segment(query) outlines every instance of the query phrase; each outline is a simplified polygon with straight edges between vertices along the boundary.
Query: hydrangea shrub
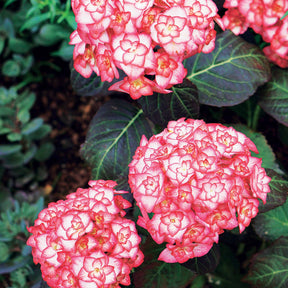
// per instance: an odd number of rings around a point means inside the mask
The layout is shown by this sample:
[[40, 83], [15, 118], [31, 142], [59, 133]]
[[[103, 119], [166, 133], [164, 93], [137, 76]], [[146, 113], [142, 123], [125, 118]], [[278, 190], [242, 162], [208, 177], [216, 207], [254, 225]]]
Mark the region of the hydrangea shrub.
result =
[[[171, 263], [177, 262], [182, 263], [191, 258], [203, 256], [212, 248], [214, 242], [218, 243], [219, 235], [226, 229], [231, 230], [238, 227], [241, 233], [258, 213], [259, 198], [265, 203], [267, 195], [270, 191], [269, 184], [270, 180], [261, 164], [261, 159], [251, 156], [250, 150], [257, 153], [257, 149], [253, 142], [243, 134], [230, 127], [226, 127], [220, 124], [207, 124], [201, 120], [186, 119], [182, 118], [177, 121], [170, 121], [166, 129], [159, 134], [152, 136], [148, 141], [144, 135], [129, 167], [129, 184], [142, 214], [139, 218], [138, 224], [148, 230], [154, 240], [159, 244], [166, 242], [166, 247], [159, 256], [159, 260]], [[147, 214], [152, 213], [153, 217]]]

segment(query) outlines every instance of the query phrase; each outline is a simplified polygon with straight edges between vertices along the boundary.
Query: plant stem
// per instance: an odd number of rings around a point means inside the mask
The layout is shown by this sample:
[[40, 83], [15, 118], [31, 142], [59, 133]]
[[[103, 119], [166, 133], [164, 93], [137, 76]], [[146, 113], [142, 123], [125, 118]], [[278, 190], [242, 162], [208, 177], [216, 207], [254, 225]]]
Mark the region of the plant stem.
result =
[[259, 105], [256, 105], [253, 116], [251, 128], [252, 130], [256, 131], [258, 124], [259, 118], [261, 111], [261, 109]]

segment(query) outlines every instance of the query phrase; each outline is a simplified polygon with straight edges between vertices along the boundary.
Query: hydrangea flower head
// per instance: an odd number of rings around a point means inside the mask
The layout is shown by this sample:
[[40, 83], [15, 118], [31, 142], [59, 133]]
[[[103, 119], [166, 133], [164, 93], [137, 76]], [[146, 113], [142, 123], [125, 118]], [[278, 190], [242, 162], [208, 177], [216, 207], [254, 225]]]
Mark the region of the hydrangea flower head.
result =
[[282, 68], [288, 68], [288, 21], [287, 17], [282, 18], [282, 17], [288, 9], [288, 2], [285, 0], [229, 0], [225, 0], [224, 7], [228, 9], [222, 19], [225, 28], [229, 29], [236, 35], [244, 33], [250, 26], [256, 33], [260, 34], [265, 42], [270, 43], [270, 46], [266, 46], [263, 50], [264, 53], [269, 60]]
[[113, 195], [126, 192], [112, 189], [118, 184], [113, 181], [98, 180], [89, 182], [90, 188], [86, 189], [79, 188], [76, 192], [68, 195], [66, 200], [61, 200], [55, 203], [50, 203], [47, 208], [41, 211], [34, 225], [27, 230], [32, 233], [27, 242], [32, 248], [32, 253], [35, 264], [40, 263], [43, 278], [51, 288], [66, 287], [76, 288], [89, 287], [95, 288], [102, 287], [120, 287], [119, 284], [130, 285], [130, 273], [133, 268], [139, 266], [143, 261], [144, 255], [139, 249], [140, 238], [137, 233], [134, 222], [122, 217], [127, 213], [123, 210], [132, 205], [120, 195]]
[[[230, 127], [226, 127], [220, 124], [207, 124], [201, 120], [186, 119], [182, 118], [177, 121], [170, 121], [166, 129], [159, 134], [152, 136], [148, 141], [144, 135], [129, 167], [129, 183], [133, 194], [142, 213], [138, 220], [138, 224], [147, 230], [158, 244], [166, 242], [166, 248], [161, 252], [159, 259], [170, 263], [177, 262], [182, 263], [191, 258], [202, 256], [209, 252], [214, 243], [218, 241], [219, 235], [224, 232], [224, 229], [231, 230], [238, 226], [241, 233], [258, 213], [259, 198], [265, 203], [267, 194], [270, 190], [269, 185], [270, 179], [261, 165], [262, 160], [251, 156], [251, 151], [258, 153], [255, 144], [243, 134]], [[151, 217], [147, 213], [153, 213]]]
[[94, 71], [104, 81], [110, 82], [119, 78], [119, 68], [128, 76], [112, 85], [109, 90], [114, 90], [127, 93], [134, 99], [144, 96], [152, 95], [154, 92], [169, 93], [172, 86], [181, 83], [186, 76], [187, 72], [182, 63], [184, 59], [201, 52], [209, 53], [214, 49], [216, 32], [214, 28], [214, 21], [221, 25], [221, 20], [217, 13], [217, 8], [213, 0], [192, 0], [168, 1], [144, 0], [140, 1], [124, 0], [101, 0], [97, 1], [87, 0], [72, 0], [71, 2], [78, 28], [71, 35], [70, 44], [75, 45], [73, 59], [75, 68], [84, 78], [89, 78]]

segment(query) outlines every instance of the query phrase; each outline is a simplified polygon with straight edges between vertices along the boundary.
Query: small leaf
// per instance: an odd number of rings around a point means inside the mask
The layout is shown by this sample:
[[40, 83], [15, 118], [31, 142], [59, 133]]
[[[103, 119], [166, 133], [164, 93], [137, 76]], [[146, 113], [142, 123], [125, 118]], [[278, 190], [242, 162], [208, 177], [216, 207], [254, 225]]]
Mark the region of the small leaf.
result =
[[24, 155], [23, 164], [27, 164], [35, 155], [37, 151], [37, 146], [34, 144], [32, 144], [27, 151], [26, 151]]
[[41, 118], [36, 118], [32, 120], [24, 126], [23, 127], [21, 133], [24, 135], [28, 135], [40, 128], [43, 124], [43, 119]]
[[19, 121], [23, 124], [27, 123], [30, 119], [30, 113], [29, 111], [25, 109], [21, 109], [17, 114], [17, 117]]
[[11, 51], [15, 53], [23, 54], [28, 53], [33, 46], [32, 44], [22, 39], [16, 38], [9, 38], [8, 46]]
[[27, 21], [23, 24], [20, 30], [20, 32], [21, 32], [26, 29], [34, 28], [36, 26], [40, 24], [46, 20], [48, 20], [50, 17], [50, 12], [45, 12], [47, 13], [43, 13], [40, 15], [36, 15], [32, 17], [29, 17]]
[[55, 150], [55, 146], [50, 142], [46, 142], [42, 144], [38, 150], [35, 156], [35, 159], [40, 162], [42, 162], [50, 158], [53, 153]]
[[50, 125], [48, 124], [43, 124], [40, 128], [33, 132], [34, 133], [29, 134], [29, 137], [27, 137], [31, 140], [40, 140], [47, 136], [50, 132], [51, 134], [52, 129]]
[[10, 117], [15, 115], [15, 110], [9, 107], [5, 107], [5, 109], [1, 108], [3, 109], [0, 109], [0, 115], [1, 119], [3, 117]]
[[21, 150], [22, 146], [20, 145], [14, 144], [16, 145], [13, 144], [9, 145], [0, 145], [0, 156], [6, 156], [17, 152]]
[[265, 112], [272, 116], [279, 122], [287, 126], [288, 126], [288, 85], [287, 81], [288, 75], [288, 71], [277, 67], [273, 67], [272, 70], [272, 76], [271, 80], [262, 87], [261, 87], [257, 93], [259, 96], [259, 104]]
[[4, 156], [2, 159], [3, 159], [3, 167], [7, 168], [8, 169], [17, 168], [23, 166], [24, 159], [24, 155], [22, 153], [18, 152], [12, 154]]
[[61, 25], [57, 24], [50, 24], [48, 23], [43, 25], [35, 38], [35, 41], [38, 45], [49, 46], [56, 44], [58, 42], [63, 39], [68, 39], [71, 32]]
[[2, 67], [2, 73], [6, 76], [11, 77], [15, 77], [19, 76], [21, 72], [21, 68], [18, 62], [17, 62], [13, 60], [8, 60], [6, 61], [5, 61]]
[[196, 274], [178, 263], [169, 263], [163, 262], [158, 260], [159, 255], [162, 250], [165, 249], [165, 245], [159, 245], [154, 242], [151, 238], [148, 238], [145, 244], [141, 248], [145, 256], [145, 260], [142, 265], [138, 268], [136, 270], [133, 274], [135, 288], [185, 288], [195, 278]]
[[275, 171], [271, 169], [270, 169], [265, 168], [266, 172], [269, 177], [271, 177], [271, 180], [269, 184], [270, 188], [270, 192], [267, 195], [266, 204], [264, 205], [262, 201], [260, 202], [259, 207], [259, 213], [263, 213], [282, 205], [286, 202], [287, 198], [288, 185], [288, 181], [286, 180], [279, 174]]
[[22, 139], [22, 135], [20, 133], [14, 132], [12, 133], [11, 133], [7, 135], [7, 139], [12, 142], [19, 141]]
[[212, 52], [207, 54], [201, 53], [187, 59], [184, 66], [188, 69], [187, 78], [196, 85], [198, 89], [200, 103], [219, 107], [224, 106], [230, 106], [238, 104], [244, 101], [254, 94], [257, 88], [269, 80], [270, 74], [270, 67], [267, 59], [258, 47], [247, 42], [240, 37], [236, 36], [230, 31], [225, 31], [217, 36], [216, 41], [215, 48]]
[[254, 256], [251, 261], [251, 265], [249, 269], [248, 277], [245, 277], [245, 281], [251, 284], [253, 288], [283, 288], [288, 287], [288, 238], [282, 237], [273, 244], [273, 245], [259, 253]]
[[254, 220], [252, 224], [255, 231], [262, 239], [269, 240], [275, 240], [282, 236], [288, 236], [288, 201], [285, 201], [287, 202], [283, 205], [264, 213], [258, 214]]
[[175, 86], [171, 88], [173, 92], [168, 94], [163, 94], [155, 93], [154, 95], [146, 97], [142, 97], [137, 101], [140, 103], [145, 114], [153, 123], [161, 126], [162, 127], [166, 127], [169, 121], [173, 120], [177, 120], [182, 117], [191, 118], [197, 118], [199, 115], [199, 106], [197, 90], [196, 86], [186, 79], [183, 83]]
[[92, 120], [89, 127], [85, 142], [81, 148], [81, 153], [84, 158], [92, 167], [92, 175], [93, 179], [115, 180], [128, 177], [128, 165], [131, 161], [135, 151], [139, 145], [142, 135], [144, 134], [149, 138], [152, 134], [151, 129], [143, 114], [143, 111], [136, 108], [128, 102], [115, 99], [104, 104], [98, 111]]
[[16, 106], [21, 110], [21, 109], [30, 110], [35, 103], [36, 99], [36, 97], [35, 93], [32, 93], [27, 90], [22, 93], [18, 98], [17, 96], [17, 102]]

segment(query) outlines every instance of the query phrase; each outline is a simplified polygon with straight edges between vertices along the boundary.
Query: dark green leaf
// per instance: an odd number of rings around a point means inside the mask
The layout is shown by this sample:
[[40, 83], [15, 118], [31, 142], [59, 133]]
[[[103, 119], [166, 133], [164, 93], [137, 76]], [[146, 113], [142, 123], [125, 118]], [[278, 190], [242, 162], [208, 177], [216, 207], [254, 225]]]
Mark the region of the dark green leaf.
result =
[[8, 169], [15, 168], [23, 166], [24, 159], [24, 155], [22, 153], [18, 152], [12, 154], [4, 156], [2, 159], [3, 159], [3, 167], [7, 168]]
[[196, 86], [186, 79], [183, 83], [172, 87], [171, 90], [174, 92], [167, 94], [163, 94], [155, 93], [154, 95], [146, 97], [142, 97], [137, 101], [140, 103], [145, 114], [153, 123], [161, 126], [162, 127], [166, 127], [169, 121], [173, 120], [177, 120], [182, 117], [191, 118], [197, 118], [199, 115], [199, 106], [197, 90]]
[[30, 121], [30, 122], [23, 126], [21, 133], [24, 135], [28, 135], [32, 133], [38, 129], [43, 125], [43, 119], [41, 118], [36, 118]]
[[9, 38], [8, 46], [11, 51], [15, 53], [23, 54], [27, 53], [31, 49], [33, 45], [30, 43], [22, 39], [16, 38]]
[[220, 257], [220, 253], [219, 248], [217, 244], [214, 244], [213, 246], [207, 254], [201, 257], [199, 257], [191, 259], [184, 263], [182, 265], [198, 274], [203, 274], [214, 271], [219, 263]]
[[5, 107], [5, 109], [3, 108], [0, 109], [0, 117], [10, 117], [15, 115], [15, 110], [9, 107]]
[[74, 48], [72, 45], [68, 44], [69, 43], [65, 40], [63, 41], [62, 42], [60, 48], [56, 51], [50, 54], [53, 56], [57, 56], [61, 58], [65, 61], [69, 61], [71, 60], [73, 56], [73, 52]]
[[259, 253], [254, 256], [251, 261], [251, 265], [249, 269], [249, 274], [244, 280], [251, 284], [253, 288], [283, 288], [288, 287], [288, 239], [284, 237], [276, 241], [273, 245]]
[[40, 162], [44, 161], [50, 158], [53, 153], [55, 149], [55, 146], [50, 142], [44, 142], [39, 148], [34, 158]]
[[59, 41], [63, 39], [68, 39], [71, 33], [71, 31], [67, 30], [63, 25], [55, 24], [49, 24], [47, 23], [42, 26], [39, 32], [35, 38], [35, 42], [40, 45], [46, 46], [50, 46], [55, 44]]
[[148, 138], [152, 135], [151, 129], [143, 114], [143, 111], [136, 108], [128, 102], [115, 99], [104, 104], [98, 111], [90, 124], [85, 142], [81, 148], [81, 153], [84, 158], [92, 167], [92, 175], [93, 179], [116, 180], [126, 179], [128, 174], [128, 165], [131, 161], [137, 147], [139, 146], [140, 140], [143, 134]]
[[257, 88], [269, 80], [270, 74], [270, 67], [268, 61], [259, 48], [245, 41], [240, 37], [236, 36], [230, 31], [225, 31], [217, 36], [215, 48], [212, 52], [208, 54], [200, 53], [187, 59], [185, 65], [188, 71], [187, 78], [197, 86], [198, 90], [200, 103], [219, 107], [224, 106], [230, 106], [238, 104], [244, 101], [254, 94]]
[[169, 263], [158, 261], [158, 257], [161, 251], [165, 249], [165, 245], [159, 245], [154, 242], [151, 238], [148, 238], [145, 244], [141, 248], [145, 256], [145, 261], [133, 274], [135, 288], [185, 288], [188, 284], [192, 282], [193, 278], [196, 276], [195, 272], [189, 270], [178, 263]]
[[26, 164], [34, 157], [37, 151], [37, 146], [34, 144], [32, 144], [26, 152], [25, 151], [23, 163]]
[[260, 88], [258, 92], [260, 99], [259, 104], [263, 109], [266, 112], [273, 117], [279, 122], [287, 126], [288, 126], [288, 80], [287, 82], [288, 76], [288, 71], [277, 67], [272, 68], [272, 77], [270, 81]]
[[9, 145], [0, 145], [0, 156], [4, 156], [12, 154], [21, 150], [22, 146], [20, 145], [14, 144], [16, 145], [13, 144]]
[[288, 238], [288, 202], [285, 203], [285, 204], [269, 211], [264, 213], [258, 214], [252, 223], [253, 227], [258, 235], [262, 238], [266, 240], [275, 240], [282, 236], [287, 236]]
[[33, 132], [34, 133], [29, 134], [29, 139], [32, 140], [40, 140], [47, 136], [52, 130], [51, 126], [47, 124], [43, 124], [40, 128]]
[[274, 170], [265, 168], [266, 172], [269, 177], [271, 177], [271, 180], [269, 184], [270, 188], [270, 193], [267, 194], [266, 204], [264, 205], [262, 201], [260, 202], [259, 209], [259, 213], [267, 212], [268, 211], [282, 205], [286, 202], [287, 198], [288, 185], [288, 181], [284, 179], [281, 175], [274, 171]]
[[[71, 73], [70, 78], [72, 86], [76, 93], [82, 96], [94, 96], [98, 99], [102, 98], [108, 95], [115, 93], [115, 91], [109, 91], [108, 88], [114, 83], [119, 81], [124, 78], [124, 73], [121, 69], [119, 72], [119, 79], [115, 79], [110, 83], [106, 81], [102, 82], [100, 77], [98, 76], [93, 72], [93, 73], [90, 78], [85, 78], [78, 73], [74, 68], [75, 67], [71, 67]], [[73, 62], [71, 62], [71, 65], [73, 65]]]
[[15, 77], [19, 76], [21, 72], [21, 68], [18, 62], [17, 62], [13, 60], [8, 60], [6, 61], [5, 61], [2, 67], [2, 73], [6, 76], [11, 77]]
[[21, 259], [22, 260], [14, 264], [0, 264], [0, 275], [3, 274], [8, 274], [24, 266], [31, 261], [31, 258], [29, 257], [21, 258]]
[[25, 109], [21, 109], [17, 114], [17, 117], [19, 121], [23, 124], [27, 123], [30, 119], [30, 113], [29, 111]]
[[259, 154], [257, 154], [253, 152], [251, 152], [252, 157], [262, 158], [262, 167], [276, 170], [280, 167], [276, 164], [276, 158], [274, 153], [271, 147], [267, 142], [265, 136], [258, 132], [256, 132], [244, 125], [232, 125], [236, 130], [244, 134], [249, 138], [251, 139], [254, 144], [255, 144], [259, 152]]

